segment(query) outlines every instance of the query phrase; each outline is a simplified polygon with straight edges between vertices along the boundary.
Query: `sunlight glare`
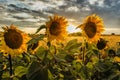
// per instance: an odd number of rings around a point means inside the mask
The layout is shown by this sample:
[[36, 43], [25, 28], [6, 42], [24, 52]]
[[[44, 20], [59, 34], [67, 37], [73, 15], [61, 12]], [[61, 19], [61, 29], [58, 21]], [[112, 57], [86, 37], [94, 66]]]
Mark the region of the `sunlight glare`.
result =
[[75, 26], [71, 24], [70, 24], [67, 29], [68, 32], [70, 33], [79, 32], [80, 31], [79, 27], [77, 30], [76, 27], [78, 26]]

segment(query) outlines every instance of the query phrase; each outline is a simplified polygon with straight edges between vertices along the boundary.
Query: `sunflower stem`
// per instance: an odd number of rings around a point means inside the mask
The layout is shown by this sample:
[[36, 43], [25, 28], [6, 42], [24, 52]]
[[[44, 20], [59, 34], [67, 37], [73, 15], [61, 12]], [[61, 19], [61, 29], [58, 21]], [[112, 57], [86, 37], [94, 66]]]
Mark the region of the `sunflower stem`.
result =
[[48, 49], [45, 53], [43, 60], [44, 65], [45, 63], [44, 62], [46, 61], [48, 53], [50, 52], [50, 48], [51, 44], [49, 40], [48, 41], [47, 43]]
[[98, 57], [100, 61], [101, 58], [101, 51], [99, 49]]
[[12, 65], [12, 59], [10, 54], [7, 56], [9, 56], [8, 61], [9, 61], [10, 71], [9, 72], [10, 76], [10, 80], [13, 80], [13, 76]]
[[83, 44], [83, 49], [82, 60], [82, 61], [85, 66], [85, 58], [86, 46], [86, 41], [84, 39]]
[[85, 66], [85, 47], [83, 47], [83, 56], [82, 61]]

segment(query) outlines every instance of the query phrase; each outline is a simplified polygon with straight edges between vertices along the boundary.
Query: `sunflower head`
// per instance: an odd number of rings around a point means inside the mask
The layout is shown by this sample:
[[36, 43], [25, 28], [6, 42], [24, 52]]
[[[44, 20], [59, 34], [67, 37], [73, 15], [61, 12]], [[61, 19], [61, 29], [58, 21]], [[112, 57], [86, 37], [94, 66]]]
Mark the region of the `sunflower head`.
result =
[[19, 30], [13, 25], [9, 26], [11, 27], [5, 26], [7, 27], [2, 27], [4, 31], [3, 33], [2, 40], [1, 39], [2, 43], [1, 49], [3, 50], [3, 53], [7, 54], [11, 54], [12, 56], [22, 53], [26, 51], [27, 45], [26, 44], [29, 38], [28, 35]]
[[100, 38], [100, 40], [98, 40], [97, 44], [97, 48], [100, 50], [104, 49], [106, 47], [107, 43], [104, 39]]
[[102, 32], [104, 31], [103, 23], [102, 19], [98, 16], [94, 14], [92, 15], [91, 15], [87, 17], [86, 18], [83, 23], [84, 24], [79, 25], [78, 28], [79, 26], [82, 30], [83, 36], [84, 34], [87, 38], [89, 42], [95, 42], [99, 40], [101, 33]]
[[55, 40], [60, 41], [64, 39], [67, 35], [67, 33], [66, 28], [68, 24], [67, 20], [63, 17], [62, 16], [54, 15], [52, 18], [50, 15], [50, 20], [47, 22], [46, 23], [47, 31], [46, 29], [46, 34], [47, 34], [50, 41]]
[[108, 52], [108, 56], [111, 57], [115, 57], [116, 53], [114, 49], [109, 49]]

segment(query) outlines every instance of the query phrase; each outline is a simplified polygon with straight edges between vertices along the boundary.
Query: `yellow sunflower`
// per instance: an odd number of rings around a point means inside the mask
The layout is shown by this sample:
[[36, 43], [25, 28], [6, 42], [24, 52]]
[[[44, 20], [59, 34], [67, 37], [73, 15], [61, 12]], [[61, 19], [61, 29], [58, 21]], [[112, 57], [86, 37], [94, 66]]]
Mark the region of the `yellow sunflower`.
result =
[[27, 51], [27, 47], [26, 43], [27, 43], [29, 39], [28, 35], [23, 32], [19, 30], [13, 25], [9, 26], [11, 27], [5, 26], [7, 27], [2, 27], [4, 31], [3, 34], [1, 41], [1, 50], [4, 54], [6, 57], [9, 53], [11, 56], [15, 56], [22, 53]]
[[94, 15], [91, 15], [87, 17], [86, 18], [83, 23], [84, 24], [79, 25], [78, 27], [82, 29], [83, 36], [84, 34], [87, 38], [89, 42], [95, 42], [99, 40], [101, 34], [104, 30], [103, 20], [98, 16], [96, 14], [92, 14]]
[[67, 28], [68, 23], [66, 19], [67, 18], [61, 17], [63, 16], [54, 15], [52, 18], [50, 15], [50, 21], [46, 22], [46, 28], [47, 26], [46, 34], [47, 34], [50, 41], [55, 40], [60, 41], [64, 40], [64, 39], [67, 35], [66, 26]]

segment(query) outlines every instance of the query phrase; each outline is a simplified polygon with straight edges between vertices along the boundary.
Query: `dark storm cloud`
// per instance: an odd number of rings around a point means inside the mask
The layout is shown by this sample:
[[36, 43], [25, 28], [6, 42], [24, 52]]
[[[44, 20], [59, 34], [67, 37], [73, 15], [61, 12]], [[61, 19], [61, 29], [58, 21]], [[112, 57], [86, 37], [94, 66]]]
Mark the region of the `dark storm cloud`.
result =
[[[12, 23], [16, 24], [17, 25], [21, 25], [29, 27], [36, 27], [35, 23], [36, 25], [37, 21], [36, 23], [32, 21], [24, 21], [25, 19], [29, 19], [29, 17], [26, 18], [26, 17], [15, 15], [16, 12], [16, 14], [19, 13], [26, 13], [32, 16], [33, 19], [36, 19], [37, 16], [42, 16], [44, 18], [48, 17], [46, 16], [47, 15], [42, 12], [37, 10], [32, 10], [25, 7], [20, 7], [14, 4], [11, 4], [7, 5], [7, 7], [5, 11], [2, 9], [3, 14], [5, 12], [9, 14], [7, 15], [9, 17], [10, 15], [13, 19], [20, 20], [22, 21], [17, 21], [13, 20], [15, 21], [11, 20], [7, 20], [6, 18], [8, 17], [6, 17], [4, 20], [0, 21], [0, 24], [4, 24], [8, 25]], [[40, 23], [41, 23], [45, 20], [39, 20], [38, 22]]]
[[[18, 5], [13, 4], [9, 4], [8, 7], [10, 8], [6, 9], [11, 13], [17, 13], [24, 12], [29, 14], [35, 17], [37, 16], [41, 16], [46, 18], [48, 15], [44, 14], [44, 12], [40, 10], [33, 10], [23, 7], [23, 8], [16, 6]], [[45, 11], [45, 10], [44, 9], [44, 11]], [[46, 10], [46, 12], [47, 12], [47, 11]]]
[[9, 4], [8, 7], [8, 9], [7, 9], [9, 12], [16, 13], [24, 12], [29, 13], [32, 11], [28, 10], [30, 9], [18, 7], [17, 5], [13, 4]]
[[102, 17], [107, 28], [115, 28], [113, 27], [119, 28], [119, 25], [118, 24], [120, 16], [119, 17], [120, 13], [120, 8], [119, 10], [120, 6], [120, 1], [118, 0], [104, 0], [104, 5], [102, 7], [96, 6], [98, 5], [97, 1], [95, 5], [90, 5], [91, 10], [91, 14], [94, 13], [95, 13], [101, 16]]

